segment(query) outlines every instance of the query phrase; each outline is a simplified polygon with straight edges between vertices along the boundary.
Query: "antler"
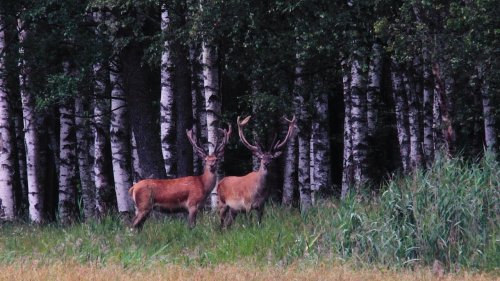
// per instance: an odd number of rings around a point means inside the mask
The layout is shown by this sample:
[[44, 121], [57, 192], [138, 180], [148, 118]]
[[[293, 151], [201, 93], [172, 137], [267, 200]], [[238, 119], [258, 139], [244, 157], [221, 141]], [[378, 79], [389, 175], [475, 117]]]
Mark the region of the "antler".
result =
[[232, 128], [230, 124], [228, 123], [227, 122], [228, 128], [228, 130], [226, 130], [219, 128], [218, 129], [223, 135], [222, 141], [218, 144], [214, 152], [214, 154], [218, 155], [219, 154], [223, 152], [225, 147], [227, 144], [230, 136], [232, 132]]
[[287, 134], [283, 140], [280, 142], [279, 140], [272, 148], [273, 151], [280, 150], [287, 142], [291, 136], [292, 136], [295, 129], [296, 118], [293, 115], [292, 120], [290, 120], [285, 117], [284, 118], [289, 124], [289, 126]]
[[247, 124], [251, 117], [251, 116], [246, 117], [243, 121], [240, 121], [240, 116], [237, 117], [238, 130], [240, 139], [245, 146], [250, 150], [255, 153], [260, 152], [260, 150], [259, 146], [253, 145], [250, 144], [246, 139], [243, 132], [243, 127]]
[[186, 131], [187, 137], [191, 144], [199, 155], [203, 158], [207, 156], [207, 154], [203, 148], [199, 147], [196, 140], [193, 135], [193, 130], [191, 129], [187, 130]]

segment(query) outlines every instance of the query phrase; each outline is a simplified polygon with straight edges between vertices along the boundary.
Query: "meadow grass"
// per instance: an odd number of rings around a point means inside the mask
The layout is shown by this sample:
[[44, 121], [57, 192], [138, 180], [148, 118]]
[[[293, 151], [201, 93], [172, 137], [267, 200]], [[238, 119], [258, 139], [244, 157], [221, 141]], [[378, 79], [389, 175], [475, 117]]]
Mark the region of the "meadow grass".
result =
[[[262, 224], [258, 225], [254, 216], [240, 215], [230, 229], [222, 231], [218, 229], [219, 221], [215, 213], [207, 212], [200, 214], [195, 229], [189, 229], [184, 218], [169, 216], [148, 219], [141, 233], [131, 232], [118, 216], [109, 215], [100, 220], [65, 226], [55, 223], [41, 226], [19, 223], [2, 224], [0, 231], [0, 270], [16, 275], [16, 271], [30, 267], [40, 274], [72, 268], [69, 272], [81, 272], [83, 276], [102, 275], [120, 272], [114, 280], [135, 280], [132, 273], [138, 270], [155, 280], [167, 272], [191, 279], [216, 280], [208, 278], [219, 271], [232, 271], [243, 280], [320, 280], [303, 278], [307, 273], [312, 277], [319, 271], [334, 280], [364, 280], [363, 276], [393, 276], [379, 280], [430, 280], [430, 267], [437, 259], [447, 272], [458, 273], [453, 280], [480, 280], [498, 277], [500, 261], [500, 166], [491, 156], [476, 163], [468, 163], [459, 159], [438, 161], [427, 172], [419, 171], [408, 177], [396, 177], [382, 186], [381, 194], [369, 199], [352, 196], [340, 202], [332, 199], [322, 200], [305, 215], [296, 210], [268, 204]], [[54, 279], [47, 275], [25, 279], [47, 280]], [[463, 272], [490, 272], [486, 275], [467, 275]], [[420, 279], [413, 278], [409, 272], [399, 270], [412, 270]], [[332, 277], [346, 276], [340, 279]]]

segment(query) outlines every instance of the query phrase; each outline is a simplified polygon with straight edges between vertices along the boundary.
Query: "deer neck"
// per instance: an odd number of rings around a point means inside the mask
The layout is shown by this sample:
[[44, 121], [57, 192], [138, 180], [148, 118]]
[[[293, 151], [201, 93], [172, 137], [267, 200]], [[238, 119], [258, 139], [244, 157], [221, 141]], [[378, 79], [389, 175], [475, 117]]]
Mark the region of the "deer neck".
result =
[[215, 186], [216, 180], [216, 173], [211, 172], [209, 166], [207, 165], [204, 170], [204, 172], [201, 176], [201, 182], [202, 180], [204, 190], [208, 192], [212, 190]]
[[257, 188], [261, 191], [265, 189], [267, 178], [268, 170], [262, 162], [258, 171], [258, 184], [259, 188]]

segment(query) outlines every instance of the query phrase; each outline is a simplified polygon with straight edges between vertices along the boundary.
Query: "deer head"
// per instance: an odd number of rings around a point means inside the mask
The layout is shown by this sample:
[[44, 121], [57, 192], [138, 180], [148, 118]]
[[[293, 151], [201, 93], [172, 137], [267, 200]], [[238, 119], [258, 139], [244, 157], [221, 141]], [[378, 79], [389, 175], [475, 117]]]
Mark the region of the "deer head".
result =
[[224, 154], [224, 149], [227, 144], [232, 131], [231, 125], [228, 122], [228, 128], [227, 130], [219, 128], [217, 129], [222, 133], [223, 137], [217, 144], [213, 154], [208, 154], [203, 148], [199, 146], [197, 140], [194, 135], [192, 129], [186, 131], [187, 136], [197, 155], [203, 159], [205, 163], [205, 167], [208, 168], [211, 173], [215, 172], [217, 164], [217, 160]]
[[294, 133], [296, 120], [294, 115], [291, 120], [284, 117], [284, 119], [288, 124], [288, 130], [286, 135], [283, 140], [278, 140], [276, 134], [268, 150], [263, 150], [262, 145], [256, 142], [255, 145], [250, 144], [245, 137], [243, 131], [243, 127], [247, 125], [251, 117], [250, 115], [241, 121], [238, 115], [237, 120], [239, 137], [243, 144], [257, 157], [261, 160], [261, 167], [265, 169], [269, 166], [273, 159], [279, 157], [282, 153], [285, 145], [293, 134]]

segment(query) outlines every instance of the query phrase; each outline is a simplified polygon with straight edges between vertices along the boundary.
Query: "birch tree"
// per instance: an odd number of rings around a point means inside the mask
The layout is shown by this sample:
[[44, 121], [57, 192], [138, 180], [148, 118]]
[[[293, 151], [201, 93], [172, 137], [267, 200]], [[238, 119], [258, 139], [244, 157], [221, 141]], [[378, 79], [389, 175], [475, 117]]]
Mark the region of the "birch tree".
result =
[[[165, 38], [163, 42], [161, 61], [161, 87], [160, 110], [160, 119], [161, 141], [163, 157], [165, 164], [166, 177], [174, 177], [174, 165], [176, 161], [175, 133], [174, 110], [175, 99], [172, 84], [172, 79], [171, 75], [173, 68], [170, 38]], [[170, 20], [169, 11], [165, 2], [162, 6], [161, 17], [161, 29], [164, 36], [168, 35], [170, 31]]]
[[379, 101], [381, 93], [382, 57], [382, 47], [380, 43], [376, 42], [372, 45], [371, 58], [369, 68], [368, 76], [367, 97], [367, 121], [368, 135], [372, 138], [376, 130], [377, 120], [377, 108]]
[[410, 136], [408, 122], [408, 105], [403, 82], [402, 71], [398, 62], [393, 57], [391, 67], [391, 73], [392, 89], [395, 109], [396, 121], [396, 125], [398, 137], [399, 148], [403, 171], [405, 173], [409, 171], [410, 165]]
[[434, 159], [434, 149], [433, 126], [433, 98], [434, 100], [433, 84], [431, 68], [430, 53], [426, 45], [422, 50], [423, 56], [423, 153], [425, 157], [425, 161], [426, 167], [430, 166]]
[[[207, 121], [205, 107], [205, 100], [203, 90], [203, 75], [201, 61], [200, 44], [191, 44], [190, 49], [191, 80], [191, 93], [193, 117], [194, 132], [198, 139], [207, 139]], [[203, 165], [202, 160], [194, 150], [196, 148], [193, 148], [193, 173], [197, 175], [202, 173]]]
[[[59, 185], [58, 208], [59, 219], [62, 224], [67, 224], [73, 221], [77, 214], [76, 199], [77, 171], [76, 138], [74, 131], [75, 124], [74, 115], [75, 115], [73, 98], [71, 97], [66, 97], [59, 107], [60, 128], [59, 149], [59, 158], [60, 162], [59, 169]], [[63, 67], [65, 76], [70, 79], [70, 66], [68, 62], [65, 62]]]
[[[208, 42], [204, 40], [202, 47], [203, 80], [207, 123], [207, 138], [209, 155], [214, 152], [217, 141], [217, 124], [221, 111], [221, 100], [219, 90], [219, 80], [217, 62], [217, 55], [216, 48]], [[217, 196], [216, 189], [214, 189], [211, 194], [211, 200], [212, 208], [216, 208]], [[219, 159], [219, 167], [221, 162]], [[221, 177], [218, 174], [218, 179]]]
[[5, 33], [6, 27], [2, 11], [0, 11], [0, 220], [6, 220], [10, 221], [14, 219], [15, 215], [15, 204], [13, 188], [14, 180], [14, 153], [12, 144], [14, 140], [12, 134], [10, 118], [12, 117], [9, 102], [9, 96], [6, 85], [7, 70], [5, 61], [6, 51], [6, 46]]
[[[282, 203], [287, 206], [291, 206], [293, 202], [294, 194], [298, 188], [298, 134], [293, 134], [290, 138], [287, 146], [285, 152], [285, 161], [283, 186]], [[300, 99], [297, 90], [293, 94], [293, 106], [296, 116], [299, 117], [299, 107]]]
[[[94, 169], [95, 197], [96, 215], [101, 215], [105, 210], [105, 203], [102, 196], [110, 185], [106, 173], [106, 153], [105, 151], [108, 138], [107, 133], [109, 130], [109, 120], [107, 116], [110, 107], [109, 102], [106, 98], [106, 85], [109, 80], [109, 76], [108, 69], [105, 63], [101, 61], [103, 58], [97, 58], [93, 65], [94, 85], [93, 113], [94, 119], [93, 133], [94, 137]], [[99, 24], [105, 19], [102, 11], [93, 12], [94, 21]], [[96, 36], [100, 37], [101, 35], [99, 30], [96, 30]]]
[[351, 110], [352, 106], [351, 97], [351, 77], [348, 59], [343, 59], [341, 67], [342, 71], [343, 89], [344, 114], [343, 145], [342, 185], [341, 192], [341, 198], [345, 198], [349, 191], [350, 187], [352, 187], [354, 183], [354, 165], [353, 161], [352, 140], [352, 125]]
[[480, 82], [480, 88], [482, 108], [484, 128], [484, 134], [485, 144], [486, 148], [490, 150], [495, 153], [497, 152], [497, 136], [495, 115], [494, 112], [495, 112], [493, 104], [489, 81], [488, 80], [484, 69], [484, 65], [480, 65], [477, 69]]
[[112, 157], [113, 174], [118, 211], [121, 213], [126, 213], [133, 210], [133, 205], [130, 197], [127, 190], [132, 186], [131, 171], [129, 158], [130, 154], [130, 134], [127, 119], [127, 106], [125, 100], [125, 94], [123, 90], [123, 80], [121, 76], [121, 69], [119, 62], [115, 61], [110, 69], [110, 81], [112, 89], [111, 94], [111, 112], [110, 137]]
[[91, 128], [90, 116], [88, 116], [89, 106], [83, 96], [79, 95], [75, 97], [75, 125], [77, 146], [78, 169], [80, 180], [82, 201], [83, 207], [83, 213], [84, 219], [89, 219], [95, 216], [95, 189], [93, 177], [93, 136]]
[[330, 184], [330, 159], [329, 155], [330, 151], [328, 123], [328, 97], [327, 92], [319, 87], [317, 87], [313, 102], [314, 113], [314, 117], [312, 120], [311, 150], [312, 154], [311, 156], [313, 165], [311, 166], [312, 172], [313, 190], [316, 191], [325, 190], [329, 188]]
[[422, 156], [421, 144], [422, 142], [421, 137], [421, 133], [420, 117], [421, 113], [419, 109], [418, 96], [419, 92], [417, 91], [416, 82], [413, 76], [412, 66], [408, 66], [405, 73], [403, 71], [403, 81], [407, 99], [408, 107], [408, 119], [410, 143], [410, 169], [412, 170], [421, 166]]
[[37, 131], [37, 120], [35, 108], [35, 98], [30, 86], [31, 74], [31, 69], [26, 58], [25, 49], [24, 45], [28, 37], [28, 33], [23, 21], [19, 19], [18, 22], [19, 56], [19, 60], [18, 64], [19, 70], [19, 87], [23, 111], [24, 134], [25, 138], [28, 191], [29, 212], [30, 220], [35, 223], [40, 223], [44, 220], [42, 214], [43, 208], [43, 201], [42, 186], [40, 180], [40, 149]]
[[312, 205], [313, 199], [313, 192], [311, 188], [310, 165], [310, 132], [311, 124], [308, 110], [305, 102], [308, 102], [304, 88], [304, 81], [302, 77], [303, 69], [302, 62], [299, 62], [295, 69], [295, 76], [294, 91], [298, 98], [299, 113], [298, 120], [298, 183], [300, 203], [300, 208], [302, 212], [306, 212]]

